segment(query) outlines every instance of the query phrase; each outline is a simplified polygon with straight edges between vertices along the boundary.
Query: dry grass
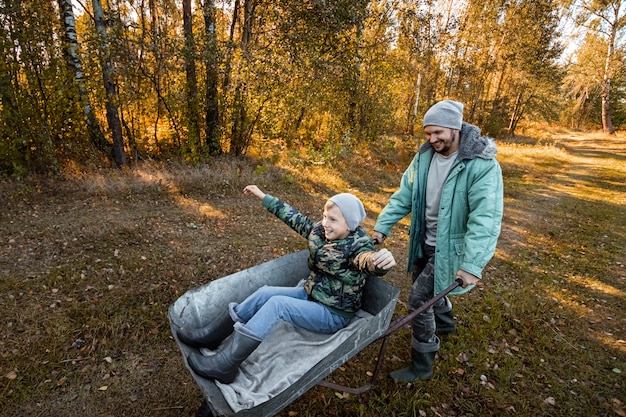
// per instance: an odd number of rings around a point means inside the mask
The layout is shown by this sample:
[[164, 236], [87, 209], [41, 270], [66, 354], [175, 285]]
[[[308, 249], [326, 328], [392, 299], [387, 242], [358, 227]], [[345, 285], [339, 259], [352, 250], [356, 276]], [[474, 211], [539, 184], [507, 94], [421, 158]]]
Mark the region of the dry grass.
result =
[[[251, 182], [292, 203], [311, 216], [318, 217], [325, 197], [349, 189], [365, 200], [369, 230], [417, 148], [413, 141], [385, 137], [370, 149], [332, 154], [275, 153], [271, 143], [252, 151], [248, 159], [221, 158], [203, 166], [145, 164], [132, 170], [82, 173], [78, 170], [64, 182], [36, 179], [0, 182], [0, 225], [0, 311], [2, 315], [0, 408], [3, 416], [192, 416], [204, 398], [184, 367], [167, 322], [167, 307], [184, 292], [205, 282], [302, 248], [304, 241], [266, 213], [255, 200], [241, 196], [241, 188]], [[470, 294], [453, 299], [460, 332], [443, 340], [434, 380], [409, 386], [396, 385], [383, 375], [375, 389], [360, 396], [347, 396], [316, 386], [282, 411], [280, 416], [439, 416], [532, 415], [603, 416], [624, 415], [626, 356], [626, 139], [594, 133], [534, 128], [513, 139], [499, 143], [499, 156], [505, 179], [505, 218], [497, 255], [488, 267], [482, 285]], [[402, 221], [386, 244], [402, 262], [387, 278], [403, 290], [397, 314], [404, 314], [409, 281], [405, 274], [408, 221]], [[378, 351], [378, 345], [372, 345], [332, 375], [333, 380], [358, 385], [365, 381]], [[392, 338], [383, 372], [399, 367], [408, 359], [409, 330], [405, 328]]]

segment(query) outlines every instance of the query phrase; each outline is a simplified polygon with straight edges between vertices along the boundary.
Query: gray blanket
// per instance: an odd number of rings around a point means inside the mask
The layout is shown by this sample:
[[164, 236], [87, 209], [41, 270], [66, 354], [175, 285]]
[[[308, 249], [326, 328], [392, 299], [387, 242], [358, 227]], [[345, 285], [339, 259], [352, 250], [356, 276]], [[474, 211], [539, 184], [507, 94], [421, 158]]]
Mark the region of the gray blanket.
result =
[[[331, 353], [344, 341], [354, 333], [367, 327], [368, 317], [372, 317], [369, 313], [360, 310], [355, 318], [343, 329], [332, 335], [313, 333], [293, 326], [284, 322], [280, 322], [249, 357], [242, 364], [235, 380], [230, 384], [216, 383], [224, 397], [234, 412], [254, 407], [274, 397], [290, 386], [321, 360]], [[214, 353], [202, 348], [202, 353], [207, 356]]]

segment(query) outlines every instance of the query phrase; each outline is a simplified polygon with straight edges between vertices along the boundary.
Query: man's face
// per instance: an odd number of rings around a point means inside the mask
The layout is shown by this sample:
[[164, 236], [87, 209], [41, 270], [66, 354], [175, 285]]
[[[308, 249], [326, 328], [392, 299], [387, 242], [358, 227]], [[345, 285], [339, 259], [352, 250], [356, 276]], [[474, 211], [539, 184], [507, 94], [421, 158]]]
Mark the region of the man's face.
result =
[[457, 130], [433, 125], [429, 125], [423, 128], [428, 140], [433, 147], [435, 151], [445, 156], [447, 156], [457, 151], [459, 143], [459, 131]]

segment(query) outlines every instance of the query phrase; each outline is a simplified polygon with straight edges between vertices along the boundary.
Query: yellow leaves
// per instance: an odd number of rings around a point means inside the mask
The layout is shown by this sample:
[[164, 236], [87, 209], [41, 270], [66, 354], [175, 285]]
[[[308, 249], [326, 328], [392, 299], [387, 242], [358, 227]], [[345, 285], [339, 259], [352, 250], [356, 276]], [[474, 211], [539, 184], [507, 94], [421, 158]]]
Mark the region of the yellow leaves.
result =
[[350, 398], [350, 394], [346, 392], [335, 392], [335, 395], [340, 399], [346, 399]]

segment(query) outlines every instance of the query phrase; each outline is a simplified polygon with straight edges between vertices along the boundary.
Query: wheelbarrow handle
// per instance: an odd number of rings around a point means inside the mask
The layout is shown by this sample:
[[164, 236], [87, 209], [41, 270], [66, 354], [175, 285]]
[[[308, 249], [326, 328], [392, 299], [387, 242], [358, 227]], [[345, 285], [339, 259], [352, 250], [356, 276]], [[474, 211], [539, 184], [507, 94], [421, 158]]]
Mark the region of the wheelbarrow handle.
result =
[[407, 315], [391, 323], [387, 331], [379, 338], [385, 338], [399, 329], [409, 322], [415, 317], [420, 314], [421, 314], [448, 294], [452, 291], [458, 287], [462, 286], [464, 282], [461, 278], [457, 278], [455, 281], [441, 292], [418, 308]]

